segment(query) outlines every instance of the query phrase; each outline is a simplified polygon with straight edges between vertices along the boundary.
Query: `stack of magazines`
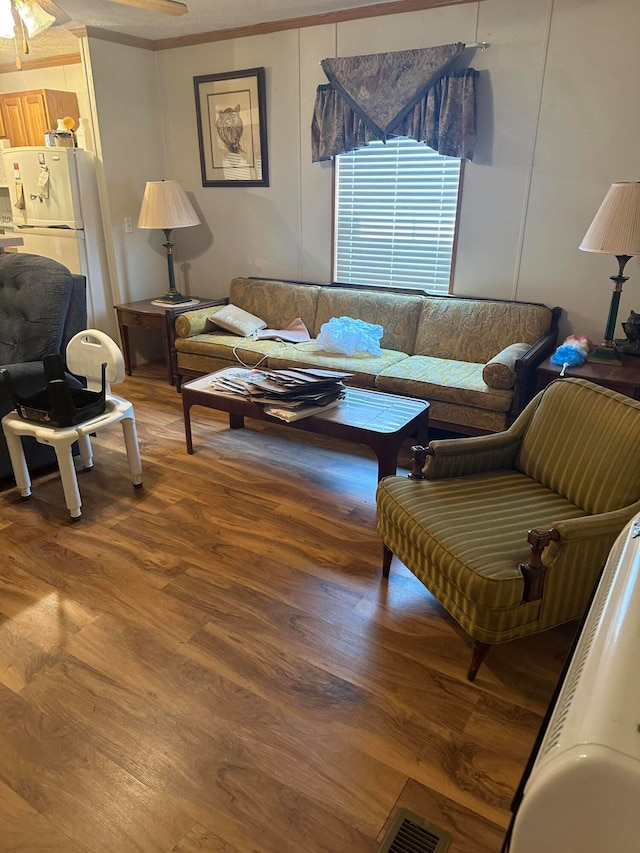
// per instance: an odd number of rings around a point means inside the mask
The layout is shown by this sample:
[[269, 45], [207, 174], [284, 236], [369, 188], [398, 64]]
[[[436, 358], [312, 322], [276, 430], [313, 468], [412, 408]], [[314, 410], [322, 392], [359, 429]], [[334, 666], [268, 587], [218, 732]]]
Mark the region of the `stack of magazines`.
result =
[[315, 368], [295, 368], [275, 370], [268, 370], [241, 368], [227, 368], [210, 376], [210, 386], [215, 393], [228, 394], [242, 397], [252, 402], [262, 404], [266, 413], [288, 422], [319, 413], [319, 409], [325, 409], [337, 405], [344, 397], [345, 388], [344, 380], [350, 378], [353, 374]]

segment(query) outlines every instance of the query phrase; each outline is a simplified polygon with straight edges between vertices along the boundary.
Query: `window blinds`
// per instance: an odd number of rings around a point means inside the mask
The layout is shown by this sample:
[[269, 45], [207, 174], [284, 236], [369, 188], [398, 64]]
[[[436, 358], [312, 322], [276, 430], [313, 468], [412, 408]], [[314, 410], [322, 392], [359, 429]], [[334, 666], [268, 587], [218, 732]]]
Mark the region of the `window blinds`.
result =
[[458, 158], [442, 156], [423, 144], [407, 138], [399, 138], [384, 143], [372, 142], [367, 147], [336, 157], [336, 185], [334, 251], [334, 280], [351, 283], [420, 288], [435, 294], [449, 293], [453, 249], [455, 237], [461, 162]]

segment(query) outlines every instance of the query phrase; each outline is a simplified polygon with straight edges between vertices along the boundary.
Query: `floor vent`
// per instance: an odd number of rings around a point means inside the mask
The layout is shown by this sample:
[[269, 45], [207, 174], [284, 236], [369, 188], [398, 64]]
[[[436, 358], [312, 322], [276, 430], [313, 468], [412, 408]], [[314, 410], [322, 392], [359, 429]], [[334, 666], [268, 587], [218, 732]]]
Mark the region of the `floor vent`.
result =
[[450, 834], [424, 819], [402, 807], [396, 814], [390, 827], [376, 853], [444, 853], [448, 849], [452, 839]]

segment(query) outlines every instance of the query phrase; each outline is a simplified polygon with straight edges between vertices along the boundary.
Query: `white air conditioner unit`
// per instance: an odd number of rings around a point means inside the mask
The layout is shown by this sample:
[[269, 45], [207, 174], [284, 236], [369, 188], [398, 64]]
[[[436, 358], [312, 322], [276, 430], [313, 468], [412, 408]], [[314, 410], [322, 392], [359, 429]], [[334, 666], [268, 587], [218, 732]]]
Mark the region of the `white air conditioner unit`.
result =
[[557, 696], [549, 712], [541, 741], [535, 749], [514, 806], [515, 813], [510, 843], [506, 841], [504, 849], [512, 853], [627, 853], [640, 850], [640, 513], [623, 531], [612, 548]]

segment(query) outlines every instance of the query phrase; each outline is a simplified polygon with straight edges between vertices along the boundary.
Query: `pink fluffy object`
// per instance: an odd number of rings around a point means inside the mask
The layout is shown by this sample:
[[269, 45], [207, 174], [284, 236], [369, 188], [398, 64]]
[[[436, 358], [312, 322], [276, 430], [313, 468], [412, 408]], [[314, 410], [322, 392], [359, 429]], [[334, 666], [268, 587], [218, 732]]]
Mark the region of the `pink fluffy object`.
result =
[[569, 345], [581, 349], [584, 353], [585, 358], [593, 349], [594, 347], [592, 340], [586, 335], [569, 335], [564, 339], [563, 345]]

